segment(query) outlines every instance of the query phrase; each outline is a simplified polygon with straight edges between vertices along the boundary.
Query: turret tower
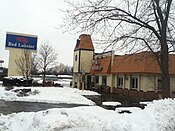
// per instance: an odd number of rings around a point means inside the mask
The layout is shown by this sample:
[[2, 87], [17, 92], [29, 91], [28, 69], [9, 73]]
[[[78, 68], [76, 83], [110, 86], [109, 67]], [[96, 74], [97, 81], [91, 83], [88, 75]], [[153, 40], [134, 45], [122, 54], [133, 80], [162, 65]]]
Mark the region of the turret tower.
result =
[[86, 82], [85, 83], [84, 85], [86, 89], [89, 89], [90, 84], [91, 80], [90, 72], [91, 68], [91, 63], [93, 59], [94, 53], [94, 47], [91, 38], [91, 36], [86, 34], [83, 34], [79, 36], [79, 39], [77, 39], [76, 45], [74, 49], [74, 53], [73, 66], [73, 86], [78, 88], [81, 89], [82, 83], [82, 82]]

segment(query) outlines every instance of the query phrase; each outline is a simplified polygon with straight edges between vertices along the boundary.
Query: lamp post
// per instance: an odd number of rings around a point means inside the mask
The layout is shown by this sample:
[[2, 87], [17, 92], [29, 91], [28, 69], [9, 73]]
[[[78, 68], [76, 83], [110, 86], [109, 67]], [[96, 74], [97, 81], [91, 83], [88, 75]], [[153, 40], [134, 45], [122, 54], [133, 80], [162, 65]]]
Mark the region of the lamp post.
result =
[[84, 91], [85, 79], [85, 72], [86, 71], [82, 70], [82, 91]]

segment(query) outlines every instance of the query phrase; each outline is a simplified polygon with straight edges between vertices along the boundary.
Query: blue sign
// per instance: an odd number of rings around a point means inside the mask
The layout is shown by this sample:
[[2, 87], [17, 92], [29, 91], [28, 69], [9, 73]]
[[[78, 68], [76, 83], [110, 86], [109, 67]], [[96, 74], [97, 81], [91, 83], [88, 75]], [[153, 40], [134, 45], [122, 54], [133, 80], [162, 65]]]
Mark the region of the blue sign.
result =
[[32, 36], [23, 34], [11, 33], [7, 33], [6, 36], [6, 47], [11, 48], [19, 48], [33, 50], [37, 50], [37, 36]]

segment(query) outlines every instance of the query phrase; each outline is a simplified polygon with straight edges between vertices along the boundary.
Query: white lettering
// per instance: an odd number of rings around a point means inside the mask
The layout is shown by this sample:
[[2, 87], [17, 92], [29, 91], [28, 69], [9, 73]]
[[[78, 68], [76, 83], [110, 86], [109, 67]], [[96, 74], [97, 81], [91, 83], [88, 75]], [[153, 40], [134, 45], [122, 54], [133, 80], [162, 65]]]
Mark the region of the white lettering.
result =
[[18, 43], [18, 47], [23, 48], [34, 49], [35, 47], [36, 46], [22, 44], [20, 43]]
[[17, 43], [8, 42], [8, 46], [11, 46], [16, 47], [17, 45]]

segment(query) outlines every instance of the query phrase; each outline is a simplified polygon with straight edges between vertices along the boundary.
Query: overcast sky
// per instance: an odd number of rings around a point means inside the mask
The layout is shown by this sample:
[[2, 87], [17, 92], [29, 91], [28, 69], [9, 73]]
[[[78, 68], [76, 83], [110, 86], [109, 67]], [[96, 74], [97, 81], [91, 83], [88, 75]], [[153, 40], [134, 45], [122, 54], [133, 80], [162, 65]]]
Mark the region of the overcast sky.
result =
[[62, 23], [62, 19], [63, 13], [58, 10], [66, 7], [66, 5], [63, 0], [0, 0], [0, 53], [0, 59], [1, 59], [5, 61], [3, 65], [3, 66], [8, 67], [9, 50], [5, 50], [5, 42], [6, 32], [13, 32], [29, 34], [36, 35], [38, 36], [38, 47], [40, 46], [43, 41], [49, 41], [58, 53], [58, 62], [64, 63], [64, 64], [72, 66], [73, 62], [73, 51], [76, 41], [77, 37], [78, 39], [79, 34], [64, 33], [64, 35], [61, 30], [55, 29]]

